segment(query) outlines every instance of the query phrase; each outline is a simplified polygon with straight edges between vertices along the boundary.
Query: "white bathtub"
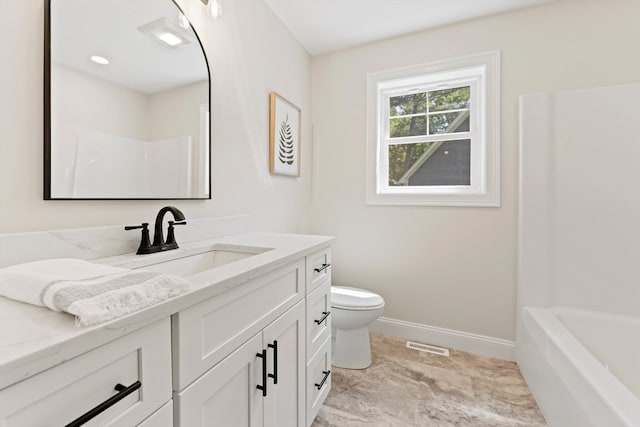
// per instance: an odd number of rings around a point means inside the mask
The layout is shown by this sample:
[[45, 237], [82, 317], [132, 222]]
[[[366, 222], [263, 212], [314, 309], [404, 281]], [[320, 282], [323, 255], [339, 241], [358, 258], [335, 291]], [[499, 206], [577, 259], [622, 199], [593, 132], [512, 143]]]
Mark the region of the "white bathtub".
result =
[[640, 427], [640, 317], [615, 315], [561, 307], [546, 309], [524, 307], [522, 315], [522, 326], [519, 331], [518, 364], [550, 427]]

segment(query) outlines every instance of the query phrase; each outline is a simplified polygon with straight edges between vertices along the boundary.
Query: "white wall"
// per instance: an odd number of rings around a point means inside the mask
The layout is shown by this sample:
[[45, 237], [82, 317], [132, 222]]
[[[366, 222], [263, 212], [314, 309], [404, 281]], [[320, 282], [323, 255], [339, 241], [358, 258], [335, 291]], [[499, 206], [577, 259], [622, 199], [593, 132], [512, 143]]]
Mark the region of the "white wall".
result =
[[[190, 136], [192, 143], [191, 162], [190, 166], [193, 172], [190, 184], [194, 195], [199, 193], [202, 186], [202, 177], [205, 173], [204, 162], [204, 156], [205, 152], [201, 144], [201, 127], [206, 125], [203, 120], [202, 124], [200, 106], [208, 103], [208, 81], [198, 82], [174, 89], [149, 95], [150, 121], [151, 140], [175, 138], [183, 136]], [[169, 159], [167, 166], [171, 167], [173, 160]]]
[[[366, 287], [383, 295], [386, 300], [385, 317], [512, 340], [515, 336], [518, 104], [518, 95], [531, 92], [600, 86], [640, 80], [640, 58], [638, 54], [640, 3], [634, 0], [560, 2], [450, 26], [314, 57], [312, 61], [312, 82], [315, 159], [311, 229], [314, 233], [335, 234], [338, 238], [333, 246], [334, 283]], [[367, 73], [413, 65], [497, 49], [502, 50], [502, 208], [438, 208], [365, 206], [365, 81]]]
[[[58, 63], [52, 63], [51, 105], [52, 117], [51, 137], [55, 147], [51, 155], [52, 175], [51, 193], [53, 197], [65, 198], [75, 194], [77, 198], [91, 195], [128, 194], [132, 197], [139, 196], [148, 185], [139, 161], [144, 160], [143, 144], [135, 142], [149, 140], [149, 99], [148, 95], [82, 72]], [[96, 163], [96, 155], [106, 148], [110, 141], [109, 148]], [[116, 174], [111, 170], [115, 165], [118, 169]], [[105, 180], [104, 176], [111, 176], [110, 180]], [[114, 137], [112, 142], [108, 136]]]
[[[43, 124], [43, 32], [44, 0], [0, 0], [0, 233], [107, 225], [151, 221], [160, 207], [171, 203], [179, 206], [189, 218], [249, 213], [255, 220], [255, 228], [277, 231], [302, 231], [305, 226], [310, 196], [311, 154], [310, 93], [310, 57], [263, 2], [255, 0], [233, 0], [225, 3], [223, 17], [215, 23], [205, 16], [205, 8], [200, 0], [184, 0], [178, 1], [192, 22], [206, 49], [212, 76], [212, 115], [213, 119], [212, 144], [212, 201], [43, 201]], [[302, 176], [298, 179], [268, 175], [268, 93], [275, 90], [296, 103], [303, 110], [302, 155]]]
[[198, 141], [200, 130], [200, 105], [208, 103], [207, 90], [208, 82], [204, 81], [149, 95], [150, 133], [152, 139], [166, 139], [186, 135], [194, 136], [194, 141]]
[[102, 133], [143, 140], [149, 139], [149, 99], [148, 95], [78, 71], [54, 62], [51, 67], [55, 82], [51, 87], [52, 95], [52, 110], [55, 114], [53, 123], [58, 126], [78, 128], [95, 130]]

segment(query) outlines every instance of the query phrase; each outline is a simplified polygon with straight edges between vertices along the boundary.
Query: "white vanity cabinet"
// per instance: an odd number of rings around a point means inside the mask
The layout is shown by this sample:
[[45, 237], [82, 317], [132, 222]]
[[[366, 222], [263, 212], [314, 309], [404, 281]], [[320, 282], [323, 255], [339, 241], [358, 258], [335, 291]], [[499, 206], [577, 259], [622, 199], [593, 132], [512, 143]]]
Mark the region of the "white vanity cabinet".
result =
[[[117, 396], [122, 398], [85, 423], [81, 420], [72, 425], [111, 427], [309, 427], [331, 387], [331, 318], [330, 314], [331, 258], [328, 237], [267, 234], [255, 234], [236, 238], [245, 245], [248, 240], [257, 247], [273, 247], [272, 251], [224, 267], [204, 271], [190, 276], [194, 285], [192, 291], [118, 321], [83, 330], [69, 325], [70, 317], [59, 313], [41, 312], [68, 326], [54, 337], [59, 347], [47, 347], [35, 340], [34, 351], [46, 350], [41, 357], [10, 358], [0, 353], [0, 361], [11, 361], [15, 366], [0, 371], [3, 387], [0, 391], [0, 427], [35, 427], [66, 426], [100, 404]], [[24, 346], [30, 337], [15, 339], [16, 346]], [[29, 370], [35, 359], [40, 370], [36, 374]], [[21, 314], [19, 306], [12, 304], [12, 313]], [[0, 349], [11, 348], [11, 344], [0, 342]], [[40, 313], [39, 308], [29, 308], [34, 313]], [[55, 324], [48, 329], [58, 332]]]
[[304, 302], [301, 301], [259, 333], [253, 336], [236, 350], [182, 391], [175, 394], [176, 410], [176, 427], [201, 427], [217, 425], [235, 427], [295, 427], [304, 425], [304, 405], [305, 375], [303, 358], [304, 350]]
[[[141, 329], [13, 385], [0, 391], [0, 424], [4, 427], [37, 427], [74, 425], [97, 426], [136, 426], [152, 415], [171, 399], [171, 382], [168, 373], [171, 367], [169, 318]], [[87, 415], [88, 421], [82, 424], [79, 419], [97, 406], [124, 395], [124, 397], [94, 417]]]
[[265, 274], [182, 311], [172, 316], [172, 346], [174, 363], [173, 378], [174, 391], [181, 391], [232, 352], [305, 297], [305, 258]]
[[305, 423], [305, 376], [306, 344], [305, 259], [303, 258], [177, 314], [173, 318], [174, 342], [174, 394], [176, 427], [194, 427], [215, 425], [228, 426], [303, 427]]

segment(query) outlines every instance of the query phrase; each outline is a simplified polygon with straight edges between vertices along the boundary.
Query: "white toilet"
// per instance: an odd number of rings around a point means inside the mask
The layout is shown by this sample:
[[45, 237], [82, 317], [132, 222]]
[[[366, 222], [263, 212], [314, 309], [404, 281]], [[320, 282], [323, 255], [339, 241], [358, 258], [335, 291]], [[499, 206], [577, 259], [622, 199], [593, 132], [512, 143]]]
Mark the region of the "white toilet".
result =
[[368, 326], [383, 313], [385, 303], [382, 297], [372, 292], [352, 287], [332, 286], [331, 291], [332, 335], [332, 365], [343, 368], [354, 369], [364, 369], [371, 365], [371, 356]]

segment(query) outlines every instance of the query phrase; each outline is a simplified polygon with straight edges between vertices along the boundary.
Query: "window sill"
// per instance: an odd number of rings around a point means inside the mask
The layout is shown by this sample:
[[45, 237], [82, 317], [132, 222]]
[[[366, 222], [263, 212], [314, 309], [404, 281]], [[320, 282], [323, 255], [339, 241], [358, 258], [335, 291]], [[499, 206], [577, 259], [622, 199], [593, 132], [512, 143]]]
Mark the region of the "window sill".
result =
[[466, 207], [501, 207], [500, 198], [498, 194], [423, 194], [417, 195], [395, 194], [367, 194], [366, 205], [412, 206], [445, 206], [449, 207], [453, 206]]

